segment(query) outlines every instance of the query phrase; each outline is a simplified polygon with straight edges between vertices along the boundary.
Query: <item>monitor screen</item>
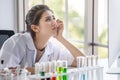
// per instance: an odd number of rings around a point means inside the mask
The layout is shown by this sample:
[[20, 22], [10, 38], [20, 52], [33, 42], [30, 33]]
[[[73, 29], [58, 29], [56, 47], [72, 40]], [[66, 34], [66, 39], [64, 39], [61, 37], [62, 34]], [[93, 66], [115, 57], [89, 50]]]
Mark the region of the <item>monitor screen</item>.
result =
[[108, 9], [108, 20], [109, 32], [108, 30], [109, 34], [109, 49], [108, 62], [108, 66], [111, 67], [115, 60], [118, 59], [119, 55], [120, 57], [120, 0], [109, 0]]
[[7, 35], [0, 35], [0, 50], [2, 46], [5, 41], [6, 40], [10, 37]]

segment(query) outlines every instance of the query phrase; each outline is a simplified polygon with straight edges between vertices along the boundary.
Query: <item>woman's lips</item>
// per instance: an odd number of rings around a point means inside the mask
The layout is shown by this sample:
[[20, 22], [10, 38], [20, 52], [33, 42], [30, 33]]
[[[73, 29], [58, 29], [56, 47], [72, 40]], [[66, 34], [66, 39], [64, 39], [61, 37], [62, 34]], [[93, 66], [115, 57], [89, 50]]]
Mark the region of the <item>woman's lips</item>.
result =
[[55, 26], [55, 28], [54, 26], [52, 30], [56, 30], [57, 32], [57, 26]]

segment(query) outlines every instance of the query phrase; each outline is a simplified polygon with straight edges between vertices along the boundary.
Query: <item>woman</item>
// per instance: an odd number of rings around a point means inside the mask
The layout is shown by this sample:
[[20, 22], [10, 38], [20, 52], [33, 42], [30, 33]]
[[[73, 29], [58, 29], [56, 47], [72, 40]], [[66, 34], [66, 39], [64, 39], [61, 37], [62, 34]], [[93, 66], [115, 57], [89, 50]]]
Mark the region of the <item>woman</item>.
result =
[[[3, 62], [4, 59], [4, 63], [3, 66], [6, 67], [15, 67], [20, 65], [22, 67], [27, 67], [27, 68], [30, 72], [34, 73], [34, 66], [36, 62], [48, 61], [52, 60], [56, 60], [60, 59], [60, 60], [64, 59], [68, 61], [68, 65], [71, 66], [76, 66], [76, 57], [79, 56], [83, 56], [83, 53], [82, 53], [75, 47], [70, 43], [62, 36], [63, 28], [63, 23], [61, 20], [57, 19], [56, 21], [52, 10], [47, 7], [49, 6], [43, 5], [37, 5], [33, 7], [28, 11], [28, 12], [26, 16], [27, 32], [23, 33], [18, 33], [13, 36], [6, 41], [1, 49], [1, 53], [0, 58]], [[65, 49], [66, 47], [68, 51], [62, 50], [61, 51], [60, 46], [64, 45]], [[59, 44], [60, 45], [58, 47], [58, 42]], [[60, 44], [61, 42], [62, 44], [62, 45]], [[55, 38], [52, 38], [53, 37]]]

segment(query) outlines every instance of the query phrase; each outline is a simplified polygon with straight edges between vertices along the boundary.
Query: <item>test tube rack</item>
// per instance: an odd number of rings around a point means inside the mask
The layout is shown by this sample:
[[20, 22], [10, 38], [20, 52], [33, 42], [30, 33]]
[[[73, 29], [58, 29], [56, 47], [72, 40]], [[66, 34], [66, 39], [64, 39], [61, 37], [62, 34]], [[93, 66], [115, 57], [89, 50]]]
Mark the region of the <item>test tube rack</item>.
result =
[[[67, 76], [67, 80], [103, 80], [103, 67], [97, 66], [93, 66], [95, 67], [91, 67], [77, 68], [67, 68], [67, 73], [63, 73], [59, 74], [55, 73], [54, 74], [50, 73], [46, 73], [44, 74], [46, 75], [42, 76], [39, 74], [30, 75], [28, 76], [29, 80], [39, 80], [43, 79], [46, 80], [46, 78], [50, 78], [51, 79], [53, 77], [61, 76], [66, 75]], [[84, 73], [84, 77], [83, 75]], [[63, 80], [62, 78], [61, 80]]]

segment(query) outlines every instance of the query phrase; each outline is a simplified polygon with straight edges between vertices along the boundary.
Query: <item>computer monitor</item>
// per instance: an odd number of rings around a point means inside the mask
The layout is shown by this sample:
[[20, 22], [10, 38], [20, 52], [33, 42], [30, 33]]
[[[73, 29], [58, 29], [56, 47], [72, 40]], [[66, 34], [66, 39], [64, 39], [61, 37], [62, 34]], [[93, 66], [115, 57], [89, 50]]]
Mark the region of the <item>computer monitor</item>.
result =
[[[109, 32], [108, 30], [109, 34], [109, 48], [108, 63], [110, 65], [108, 65], [110, 68], [115, 61], [116, 60], [117, 60], [120, 55], [120, 0], [109, 0], [108, 7], [108, 22]], [[118, 63], [119, 65], [120, 63], [120, 62]]]
[[0, 30], [0, 50], [3, 44], [7, 39], [13, 35], [14, 35], [14, 31], [12, 30]]

